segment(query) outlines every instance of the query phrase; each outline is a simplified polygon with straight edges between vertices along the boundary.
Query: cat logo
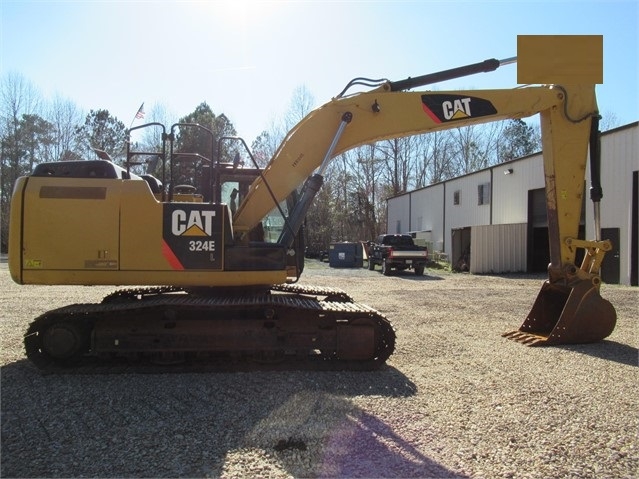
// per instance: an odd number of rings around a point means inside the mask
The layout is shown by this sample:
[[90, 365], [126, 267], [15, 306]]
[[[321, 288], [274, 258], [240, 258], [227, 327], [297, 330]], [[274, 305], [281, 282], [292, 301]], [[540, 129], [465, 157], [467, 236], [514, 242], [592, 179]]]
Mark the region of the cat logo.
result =
[[174, 236], [212, 236], [213, 230], [213, 219], [216, 215], [216, 211], [199, 210], [195, 209], [188, 211], [177, 209], [172, 212], [171, 219], [171, 231]]
[[425, 94], [421, 96], [423, 111], [437, 124], [452, 121], [456, 121], [492, 115], [496, 114], [497, 110], [489, 100], [483, 98], [450, 94]]
[[167, 203], [163, 205], [162, 222], [162, 254], [166, 260], [169, 267], [174, 270], [222, 270], [224, 263], [224, 242], [225, 224], [229, 219], [227, 215], [228, 207], [224, 204], [176, 203]]
[[442, 108], [443, 114], [446, 120], [459, 119], [472, 116], [471, 112], [470, 107], [471, 98], [462, 98], [460, 99], [456, 99], [453, 101], [444, 101], [442, 104]]

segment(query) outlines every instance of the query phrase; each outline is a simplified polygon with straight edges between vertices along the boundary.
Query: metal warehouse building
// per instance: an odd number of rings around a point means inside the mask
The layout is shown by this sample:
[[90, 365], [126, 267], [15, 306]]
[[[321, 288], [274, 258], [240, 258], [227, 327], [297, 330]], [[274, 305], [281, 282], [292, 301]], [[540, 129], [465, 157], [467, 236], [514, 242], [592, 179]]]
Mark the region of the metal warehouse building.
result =
[[[549, 261], [548, 230], [542, 153], [538, 153], [387, 199], [387, 232], [392, 233], [411, 233], [416, 239], [424, 241], [432, 252], [445, 255], [452, 264], [474, 273], [545, 272]], [[614, 284], [636, 285], [639, 266], [638, 227], [639, 121], [603, 133], [601, 139], [601, 181], [604, 195], [601, 204], [602, 239], [611, 239], [614, 249], [606, 254], [601, 273], [603, 281]], [[588, 191], [591, 176], [587, 167], [580, 237], [594, 239], [594, 214]]]

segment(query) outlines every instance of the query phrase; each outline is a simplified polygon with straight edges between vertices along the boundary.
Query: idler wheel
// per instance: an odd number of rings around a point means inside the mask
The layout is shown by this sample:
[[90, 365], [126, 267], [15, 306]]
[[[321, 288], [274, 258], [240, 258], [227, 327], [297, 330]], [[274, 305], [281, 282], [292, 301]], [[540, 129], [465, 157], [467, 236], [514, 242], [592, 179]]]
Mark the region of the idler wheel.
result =
[[52, 358], [62, 360], [67, 360], [79, 357], [85, 352], [86, 348], [85, 336], [82, 331], [78, 326], [68, 322], [63, 322], [51, 326], [42, 334], [41, 341], [42, 350]]

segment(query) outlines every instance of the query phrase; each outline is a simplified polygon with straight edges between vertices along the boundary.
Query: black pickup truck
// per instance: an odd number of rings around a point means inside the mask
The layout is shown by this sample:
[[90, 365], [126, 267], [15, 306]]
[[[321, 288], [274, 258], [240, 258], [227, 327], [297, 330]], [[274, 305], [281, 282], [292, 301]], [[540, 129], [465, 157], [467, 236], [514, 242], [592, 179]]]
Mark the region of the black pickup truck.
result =
[[390, 234], [379, 235], [376, 241], [368, 244], [368, 264], [369, 270], [374, 270], [376, 265], [381, 265], [383, 275], [389, 275], [392, 269], [400, 270], [413, 269], [416, 275], [422, 276], [428, 259], [428, 248], [415, 245], [413, 239], [410, 235]]

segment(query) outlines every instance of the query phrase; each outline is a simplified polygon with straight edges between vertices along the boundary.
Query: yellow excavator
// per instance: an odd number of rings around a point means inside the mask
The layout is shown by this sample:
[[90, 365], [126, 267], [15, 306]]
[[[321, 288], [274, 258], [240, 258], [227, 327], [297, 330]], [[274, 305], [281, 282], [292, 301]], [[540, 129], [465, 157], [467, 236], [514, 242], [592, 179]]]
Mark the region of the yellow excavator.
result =
[[[355, 78], [341, 93], [306, 117], [290, 131], [264, 170], [254, 162], [248, 168], [220, 153], [222, 142], [235, 142], [253, 158], [241, 138], [222, 138], [215, 142], [211, 131], [194, 124], [174, 124], [169, 131], [155, 122], [137, 128], [159, 128], [163, 145], [156, 151], [137, 151], [128, 144], [126, 164], [119, 166], [107, 159], [44, 163], [16, 182], [11, 205], [9, 265], [13, 280], [20, 284], [61, 285], [126, 285], [95, 304], [74, 304], [43, 313], [31, 323], [25, 335], [26, 356], [41, 369], [50, 370], [104, 362], [189, 363], [201, 360], [235, 360], [283, 361], [318, 368], [378, 369], [394, 351], [395, 335], [391, 322], [373, 308], [357, 303], [344, 291], [296, 285], [304, 266], [303, 222], [331, 159], [352, 148], [385, 139], [540, 114], [550, 242], [549, 275], [521, 328], [504, 335], [531, 346], [591, 342], [605, 338], [613, 331], [617, 315], [612, 305], [600, 296], [599, 268], [610, 241], [578, 239], [588, 148], [593, 166], [598, 166], [598, 115], [594, 86], [602, 81], [602, 36], [518, 36], [518, 83], [536, 85], [509, 89], [461, 91], [411, 91], [422, 86], [495, 69], [516, 59], [487, 61], [399, 81]], [[181, 151], [177, 138], [192, 129], [210, 139], [209, 153]], [[591, 192], [598, 231], [601, 190], [595, 170]], [[142, 174], [139, 168], [150, 163], [158, 165], [154, 175]], [[574, 264], [577, 250], [586, 252], [580, 266]], [[369, 91], [348, 93], [354, 86], [365, 86]]]

